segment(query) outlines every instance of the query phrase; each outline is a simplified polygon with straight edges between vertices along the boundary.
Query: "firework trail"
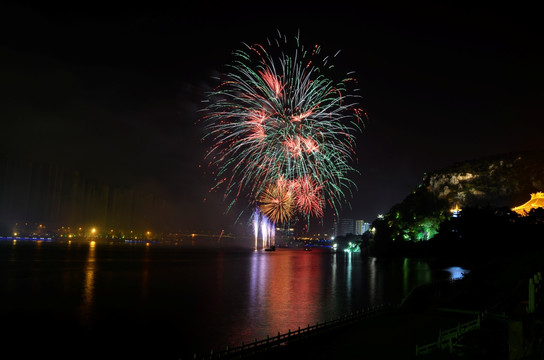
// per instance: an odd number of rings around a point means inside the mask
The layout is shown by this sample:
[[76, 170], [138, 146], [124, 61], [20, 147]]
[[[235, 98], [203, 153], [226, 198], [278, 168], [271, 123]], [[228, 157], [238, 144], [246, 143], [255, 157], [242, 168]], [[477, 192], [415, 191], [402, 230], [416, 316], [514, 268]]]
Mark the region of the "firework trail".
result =
[[357, 84], [353, 78], [348, 77], [336, 82], [327, 74], [334, 74], [334, 67], [329, 64], [330, 58], [321, 56], [321, 48], [317, 45], [308, 50], [300, 43], [298, 35], [294, 38], [295, 44], [291, 47], [286, 37], [279, 34], [275, 41], [268, 41], [268, 46], [244, 44], [246, 49], [233, 52], [234, 60], [228, 67], [218, 87], [208, 94], [204, 118], [206, 134], [203, 140], [210, 142], [206, 157], [208, 164], [213, 167], [217, 183], [212, 190], [223, 186], [228, 203], [227, 211], [242, 198], [246, 199], [252, 207], [257, 204], [262, 212], [274, 223], [284, 223], [294, 216], [322, 218], [327, 205], [337, 213], [343, 203], [347, 203], [355, 184], [348, 176], [357, 171], [350, 165], [354, 161], [356, 134], [361, 130], [363, 111], [358, 107], [356, 90], [350, 87]]

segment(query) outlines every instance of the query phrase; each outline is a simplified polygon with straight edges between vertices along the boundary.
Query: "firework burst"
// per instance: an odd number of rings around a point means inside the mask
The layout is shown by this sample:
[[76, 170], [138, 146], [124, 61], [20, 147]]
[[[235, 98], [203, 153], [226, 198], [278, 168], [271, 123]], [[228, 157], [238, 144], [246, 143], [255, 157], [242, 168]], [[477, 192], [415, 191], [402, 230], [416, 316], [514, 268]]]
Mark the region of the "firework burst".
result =
[[288, 221], [293, 214], [294, 203], [293, 194], [290, 188], [290, 186], [280, 179], [274, 184], [268, 185], [261, 193], [258, 199], [259, 207], [260, 211], [272, 221], [275, 223], [284, 223]]
[[296, 213], [306, 217], [322, 217], [326, 204], [336, 212], [347, 199], [355, 185], [349, 176], [356, 171], [352, 166], [356, 134], [361, 128], [363, 111], [358, 107], [356, 96], [350, 86], [356, 83], [353, 78], [345, 78], [336, 82], [326, 74], [334, 73], [333, 65], [329, 65], [330, 58], [321, 56], [321, 48], [316, 45], [309, 50], [300, 44], [299, 37], [295, 37], [295, 46], [290, 47], [287, 38], [278, 33], [276, 41], [268, 41], [268, 46], [245, 44], [245, 49], [233, 52], [234, 58], [218, 87], [208, 94], [204, 118], [206, 133], [204, 139], [210, 143], [206, 157], [210, 166], [214, 166], [218, 185], [225, 186], [225, 198], [229, 199], [228, 210], [243, 197], [252, 205], [259, 203], [261, 210], [274, 222], [286, 222]]
[[320, 218], [324, 216], [323, 209], [323, 198], [321, 191], [322, 186], [317, 184], [308, 175], [293, 181], [292, 186], [294, 197], [295, 206], [300, 212], [306, 216], [312, 216], [316, 218]]

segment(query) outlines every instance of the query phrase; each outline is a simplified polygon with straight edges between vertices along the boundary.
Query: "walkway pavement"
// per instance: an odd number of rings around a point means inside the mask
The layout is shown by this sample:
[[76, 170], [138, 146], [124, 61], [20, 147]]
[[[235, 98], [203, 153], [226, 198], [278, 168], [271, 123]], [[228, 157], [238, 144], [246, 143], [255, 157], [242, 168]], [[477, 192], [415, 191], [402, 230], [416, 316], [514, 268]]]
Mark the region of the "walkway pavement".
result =
[[314, 336], [271, 351], [266, 353], [257, 355], [255, 359], [310, 359], [314, 360], [323, 359], [363, 359], [367, 360], [392, 359], [411, 359], [415, 357], [416, 344], [423, 345], [436, 341], [440, 330], [446, 330], [454, 327], [461, 323], [472, 320], [476, 317], [464, 314], [434, 312], [400, 312], [362, 320], [357, 323]]

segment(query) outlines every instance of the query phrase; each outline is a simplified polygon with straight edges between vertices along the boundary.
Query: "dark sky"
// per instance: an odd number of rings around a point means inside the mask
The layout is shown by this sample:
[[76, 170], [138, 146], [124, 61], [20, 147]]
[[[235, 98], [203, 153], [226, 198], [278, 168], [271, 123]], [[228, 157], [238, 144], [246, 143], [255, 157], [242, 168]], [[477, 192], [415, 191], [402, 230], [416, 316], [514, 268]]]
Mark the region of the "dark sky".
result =
[[198, 141], [202, 135], [194, 125], [201, 102], [214, 77], [230, 59], [231, 51], [242, 48], [242, 43], [264, 42], [275, 37], [277, 29], [291, 37], [299, 30], [303, 44], [320, 44], [324, 53], [342, 52], [335, 60], [340, 78], [353, 69], [363, 96], [361, 103], [370, 117], [358, 143], [358, 191], [342, 215], [371, 221], [401, 200], [420, 183], [424, 173], [456, 162], [501, 153], [542, 148], [544, 63], [542, 22], [538, 10], [521, 2], [492, 6], [460, 5], [398, 5], [390, 3], [368, 5], [364, 2], [337, 4], [262, 2], [247, 4], [202, 2], [188, 7], [181, 2], [119, 5], [96, 2], [57, 6], [47, 3], [36, 5], [7, 2], [0, 8], [0, 61], [0, 112], [3, 139], [0, 150], [7, 158], [46, 162], [73, 167], [88, 177], [118, 185], [150, 188], [173, 203], [182, 224], [232, 223], [233, 215], [224, 217], [219, 195], [206, 194], [211, 183], [199, 167], [204, 149]]

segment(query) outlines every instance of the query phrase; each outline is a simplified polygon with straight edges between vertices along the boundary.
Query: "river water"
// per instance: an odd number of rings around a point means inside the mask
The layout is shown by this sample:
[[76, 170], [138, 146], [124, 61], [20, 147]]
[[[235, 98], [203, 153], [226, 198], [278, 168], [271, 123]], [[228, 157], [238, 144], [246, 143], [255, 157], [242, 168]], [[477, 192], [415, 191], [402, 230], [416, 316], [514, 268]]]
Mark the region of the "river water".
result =
[[371, 258], [358, 253], [333, 252], [328, 249], [278, 249], [274, 252], [233, 249], [199, 249], [153, 244], [111, 245], [107, 244], [31, 242], [0, 242], [0, 323], [8, 332], [3, 341], [16, 350], [19, 358], [54, 356], [58, 358], [125, 358], [182, 359], [191, 358], [194, 352], [200, 353], [261, 339], [311, 324], [334, 319], [351, 312], [375, 305], [400, 302], [414, 287], [433, 281], [459, 277], [464, 270], [459, 268], [433, 268], [425, 260]]

